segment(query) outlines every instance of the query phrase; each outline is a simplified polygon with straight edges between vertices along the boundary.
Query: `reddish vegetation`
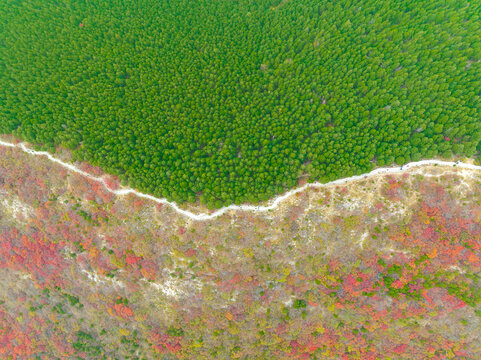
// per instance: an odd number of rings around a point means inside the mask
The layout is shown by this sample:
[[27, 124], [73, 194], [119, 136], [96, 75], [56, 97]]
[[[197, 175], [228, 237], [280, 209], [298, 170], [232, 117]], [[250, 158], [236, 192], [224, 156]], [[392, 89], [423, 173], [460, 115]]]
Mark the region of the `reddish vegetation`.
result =
[[178, 229], [177, 233], [180, 235], [184, 234], [186, 231], [187, 230], [183, 227], [181, 225]]
[[178, 337], [170, 336], [166, 334], [152, 333], [149, 338], [152, 344], [153, 349], [160, 353], [174, 353], [172, 354], [178, 353], [181, 349], [180, 341]]
[[129, 307], [123, 304], [115, 304], [114, 303], [113, 308], [118, 316], [120, 316], [125, 319], [132, 317], [134, 314], [133, 310]]
[[[14, 214], [0, 207], [0, 280], [5, 293], [0, 299], [0, 357], [8, 359], [43, 358], [126, 358], [136, 352], [149, 359], [164, 357], [184, 359], [238, 358], [301, 359], [477, 359], [481, 290], [478, 273], [481, 269], [481, 217], [480, 194], [472, 191], [467, 199], [461, 199], [456, 187], [460, 184], [456, 175], [422, 180], [412, 176], [386, 177], [376, 189], [370, 189], [370, 183], [302, 193], [273, 213], [230, 213], [211, 222], [187, 222], [169, 208], [133, 197], [115, 198], [96, 183], [71, 174], [58, 177], [46, 162], [33, 163], [14, 151], [0, 150], [0, 195], [17, 200], [33, 210], [28, 215]], [[377, 196], [371, 202], [349, 210], [340, 207], [364, 188]], [[393, 216], [390, 212], [394, 205], [406, 205], [409, 197], [410, 207], [400, 215]], [[117, 182], [108, 178], [108, 186], [113, 188]], [[363, 246], [358, 241], [365, 234]]]
[[2, 245], [0, 248], [0, 268], [6, 268], [29, 273], [37, 284], [43, 287], [48, 286], [58, 286], [62, 284], [62, 271], [66, 266], [63, 256], [61, 256], [60, 251], [64, 246], [63, 242], [56, 243], [50, 242], [46, 239], [45, 235], [39, 232], [35, 232], [29, 235], [21, 235], [17, 229], [13, 228], [0, 233], [0, 241]]

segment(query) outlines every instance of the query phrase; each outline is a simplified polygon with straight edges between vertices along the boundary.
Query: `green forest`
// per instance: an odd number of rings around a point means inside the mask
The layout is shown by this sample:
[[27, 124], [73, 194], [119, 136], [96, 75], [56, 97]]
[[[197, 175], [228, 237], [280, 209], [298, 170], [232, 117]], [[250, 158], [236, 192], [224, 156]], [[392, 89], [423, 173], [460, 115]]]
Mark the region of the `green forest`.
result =
[[481, 2], [462, 0], [228, 0], [99, 0], [4, 0], [0, 2], [0, 133], [12, 134], [52, 153], [58, 145], [71, 149], [75, 160], [88, 161], [119, 177], [125, 185], [178, 202], [201, 203], [213, 208], [234, 203], [263, 201], [296, 185], [300, 178], [324, 182], [369, 171], [374, 168], [434, 157], [475, 156], [481, 148]]

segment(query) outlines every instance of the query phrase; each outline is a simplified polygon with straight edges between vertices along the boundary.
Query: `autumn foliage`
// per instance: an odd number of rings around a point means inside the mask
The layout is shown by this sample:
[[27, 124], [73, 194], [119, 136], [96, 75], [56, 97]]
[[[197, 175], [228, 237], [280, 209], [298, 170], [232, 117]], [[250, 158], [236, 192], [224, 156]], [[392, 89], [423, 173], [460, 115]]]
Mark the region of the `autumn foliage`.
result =
[[276, 210], [268, 213], [232, 212], [212, 221], [200, 222], [188, 221], [166, 205], [160, 207], [132, 196], [114, 197], [80, 176], [69, 174], [59, 177], [53, 164], [39, 158], [35, 162], [15, 151], [0, 149], [0, 281], [3, 291], [0, 300], [0, 358], [11, 359], [50, 358], [116, 358], [135, 359], [138, 354], [147, 359], [169, 358], [190, 359], [264, 358], [275, 359], [477, 359], [479, 352], [476, 334], [480, 332], [481, 306], [481, 195], [476, 191], [479, 174], [473, 173], [470, 177], [450, 168], [428, 168], [424, 179], [418, 175], [379, 177], [376, 181], [364, 180], [351, 185], [306, 191], [286, 201]]

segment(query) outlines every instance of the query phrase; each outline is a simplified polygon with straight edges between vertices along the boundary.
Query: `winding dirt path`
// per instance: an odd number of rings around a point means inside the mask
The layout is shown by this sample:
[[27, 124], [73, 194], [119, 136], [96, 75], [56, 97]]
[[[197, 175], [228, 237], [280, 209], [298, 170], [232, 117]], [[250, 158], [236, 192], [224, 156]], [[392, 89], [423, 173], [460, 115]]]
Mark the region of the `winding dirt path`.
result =
[[340, 185], [363, 179], [367, 179], [382, 174], [397, 174], [412, 168], [416, 167], [437, 165], [444, 166], [456, 166], [460, 168], [472, 170], [481, 170], [481, 166], [459, 162], [454, 162], [438, 160], [423, 160], [406, 164], [401, 167], [378, 168], [368, 173], [360, 175], [340, 179], [327, 183], [323, 183], [315, 182], [306, 184], [298, 188], [293, 189], [270, 200], [267, 205], [263, 206], [249, 205], [232, 205], [221, 208], [211, 213], [195, 213], [188, 210], [181, 209], [175, 202], [170, 202], [164, 198], [157, 198], [151, 195], [139, 192], [133, 189], [125, 187], [115, 190], [110, 188], [104, 178], [94, 176], [84, 171], [73, 165], [56, 158], [49, 153], [44, 151], [36, 151], [29, 148], [23, 143], [16, 144], [0, 140], [0, 146], [14, 148], [18, 148], [27, 153], [36, 156], [45, 156], [50, 160], [72, 171], [102, 184], [107, 191], [118, 196], [124, 196], [129, 194], [133, 194], [138, 197], [148, 199], [157, 203], [169, 205], [178, 213], [195, 221], [202, 221], [211, 220], [220, 216], [229, 211], [242, 211], [265, 212], [277, 208], [279, 204], [288, 198], [309, 188], [321, 188], [334, 185]]

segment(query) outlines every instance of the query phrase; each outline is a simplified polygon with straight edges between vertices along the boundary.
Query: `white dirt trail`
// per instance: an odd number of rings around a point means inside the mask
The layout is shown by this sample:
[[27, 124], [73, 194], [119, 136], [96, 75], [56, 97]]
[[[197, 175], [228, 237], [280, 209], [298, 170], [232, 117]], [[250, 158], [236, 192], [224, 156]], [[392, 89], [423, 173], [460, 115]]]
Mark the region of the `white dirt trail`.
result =
[[481, 170], [481, 166], [477, 165], [469, 164], [458, 161], [454, 162], [439, 160], [423, 160], [409, 163], [399, 167], [378, 168], [368, 173], [340, 179], [326, 183], [315, 182], [306, 184], [298, 188], [293, 189], [285, 193], [270, 200], [267, 205], [263, 206], [251, 205], [231, 205], [219, 209], [211, 213], [195, 213], [188, 210], [181, 209], [176, 202], [171, 202], [164, 198], [157, 198], [151, 195], [143, 193], [127, 187], [123, 187], [115, 190], [110, 188], [104, 178], [94, 176], [84, 171], [72, 164], [68, 163], [56, 158], [49, 153], [44, 151], [36, 151], [29, 148], [23, 143], [16, 144], [0, 140], [0, 146], [15, 148], [19, 148], [26, 153], [36, 156], [43, 156], [71, 171], [79, 174], [94, 181], [101, 183], [107, 191], [118, 196], [123, 196], [133, 194], [138, 197], [148, 199], [158, 203], [167, 205], [173, 208], [177, 213], [195, 221], [205, 221], [214, 219], [229, 211], [241, 211], [266, 212], [277, 208], [279, 204], [288, 198], [309, 188], [321, 188], [336, 185], [340, 185], [359, 180], [366, 179], [382, 174], [397, 174], [412, 168], [416, 167], [437, 165], [442, 166], [456, 166], [460, 168], [472, 170]]

